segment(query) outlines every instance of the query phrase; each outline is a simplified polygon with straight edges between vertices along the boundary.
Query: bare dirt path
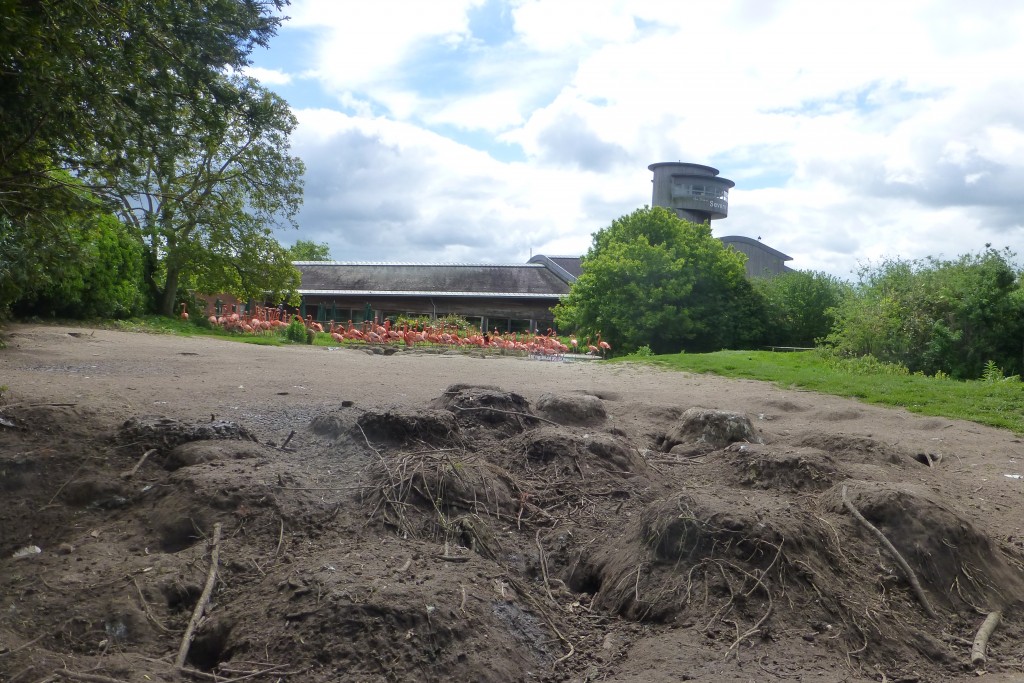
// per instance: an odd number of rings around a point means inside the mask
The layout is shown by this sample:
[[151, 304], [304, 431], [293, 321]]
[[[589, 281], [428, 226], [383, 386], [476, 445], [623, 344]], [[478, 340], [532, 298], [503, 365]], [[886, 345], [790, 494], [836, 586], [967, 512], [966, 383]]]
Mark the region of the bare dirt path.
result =
[[[970, 679], [969, 643], [988, 610], [1006, 611], [989, 645], [988, 681], [1024, 681], [1024, 510], [1024, 444], [1009, 432], [770, 385], [601, 362], [551, 362], [501, 356], [367, 353], [361, 350], [262, 346], [64, 326], [12, 325], [3, 330], [0, 452], [0, 596], [0, 680], [40, 681], [66, 670], [122, 680], [176, 680], [170, 665], [206, 574], [213, 523], [224, 526], [223, 570], [188, 666], [213, 675], [289, 680], [926, 681]], [[756, 429], [750, 443], [710, 444], [669, 438], [691, 406], [742, 413]], [[925, 617], [895, 563], [843, 508], [839, 490], [846, 483], [856, 504], [915, 566], [939, 615]], [[196, 428], [236, 423], [257, 441], [210, 438]], [[131, 478], [123, 476], [149, 447], [156, 450]], [[288, 451], [276, 449], [294, 431]]]

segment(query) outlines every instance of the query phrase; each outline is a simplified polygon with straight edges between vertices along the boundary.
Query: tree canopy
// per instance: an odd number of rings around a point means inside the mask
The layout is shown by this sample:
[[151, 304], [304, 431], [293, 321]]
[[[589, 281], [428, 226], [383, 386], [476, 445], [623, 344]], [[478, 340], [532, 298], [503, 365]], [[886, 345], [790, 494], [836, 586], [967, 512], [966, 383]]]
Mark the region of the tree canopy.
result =
[[849, 291], [849, 284], [827, 273], [811, 271], [791, 271], [770, 277], [755, 278], [751, 283], [763, 302], [766, 318], [770, 323], [766, 326], [763, 343], [775, 346], [811, 347], [831, 332], [835, 318], [835, 312]]
[[109, 0], [0, 0], [0, 153], [0, 213], [15, 218], [29, 211], [37, 211], [40, 192], [53, 192], [63, 186], [52, 170], [89, 168], [110, 161], [95, 159], [97, 149], [116, 154], [151, 124], [154, 106], [214, 99], [225, 71], [243, 68], [255, 46], [267, 46], [282, 20], [275, 14], [285, 6], [285, 0]]
[[248, 297], [262, 297], [266, 289], [278, 300], [298, 285], [286, 254], [273, 237], [272, 226], [281, 221], [292, 222], [300, 205], [302, 162], [288, 155], [288, 138], [296, 122], [286, 102], [249, 78], [223, 77], [221, 109], [215, 119], [206, 119], [212, 108], [204, 101], [196, 108], [180, 103], [173, 107], [155, 108], [151, 128], [127, 144], [127, 162], [119, 164], [113, 159], [85, 175], [97, 192], [115, 199], [122, 218], [133, 227], [146, 248], [146, 283], [159, 312], [171, 316], [183, 275], [188, 274], [188, 287], [205, 291], [228, 291]]
[[[149, 307], [170, 315], [181, 287], [283, 298], [297, 286], [298, 275], [270, 231], [275, 224], [292, 222], [301, 202], [302, 162], [288, 154], [289, 136], [296, 123], [285, 102], [240, 73], [255, 46], [266, 46], [278, 27], [285, 0], [78, 0], [56, 1], [0, 0], [0, 219], [9, 233], [7, 252], [22, 254], [27, 273], [50, 269], [60, 249], [32, 250], [30, 244], [61, 244], [72, 213], [83, 226], [82, 187], [104, 202], [90, 205], [97, 215], [117, 212], [144, 254], [143, 273]], [[5, 270], [0, 267], [0, 307], [10, 303], [10, 293], [25, 289], [3, 281]]]
[[877, 265], [865, 265], [852, 292], [837, 309], [834, 328], [827, 340], [838, 352], [850, 355], [871, 355], [883, 361], [900, 363], [911, 370], [931, 374], [943, 372], [961, 380], [981, 377], [989, 360], [1012, 375], [1024, 372], [1024, 290], [1021, 286], [1021, 274], [1013, 263], [1014, 254], [1007, 250], [996, 250], [989, 247], [983, 253], [963, 255], [953, 260], [930, 258], [915, 260], [889, 259]]
[[298, 239], [292, 246], [287, 249], [287, 253], [290, 260], [295, 261], [328, 261], [332, 260], [329, 243], [316, 243], [312, 241]]
[[615, 220], [610, 226], [594, 233], [592, 245], [581, 261], [582, 273], [563, 302], [553, 309], [559, 326], [608, 341], [616, 351], [629, 352], [646, 345], [658, 354], [684, 350], [714, 350], [747, 346], [760, 337], [763, 328], [761, 308], [745, 276], [745, 257], [712, 237], [710, 226], [683, 221], [662, 207], [644, 208]]

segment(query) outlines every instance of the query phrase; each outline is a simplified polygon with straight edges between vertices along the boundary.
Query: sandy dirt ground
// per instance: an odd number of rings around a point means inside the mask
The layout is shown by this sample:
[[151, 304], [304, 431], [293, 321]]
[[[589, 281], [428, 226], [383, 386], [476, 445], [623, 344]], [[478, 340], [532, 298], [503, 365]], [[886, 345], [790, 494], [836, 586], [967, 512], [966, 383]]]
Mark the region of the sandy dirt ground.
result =
[[[766, 384], [589, 360], [544, 361], [502, 355], [265, 346], [54, 325], [7, 325], [0, 357], [0, 681], [280, 680], [285, 681], [870, 681], [1024, 681], [1024, 443], [1010, 432]], [[985, 663], [971, 664], [972, 642], [987, 614], [1003, 613], [988, 643]], [[878, 536], [854, 517], [852, 507], [893, 544], [921, 585], [919, 594]], [[182, 639], [198, 606], [205, 609], [192, 640]]]

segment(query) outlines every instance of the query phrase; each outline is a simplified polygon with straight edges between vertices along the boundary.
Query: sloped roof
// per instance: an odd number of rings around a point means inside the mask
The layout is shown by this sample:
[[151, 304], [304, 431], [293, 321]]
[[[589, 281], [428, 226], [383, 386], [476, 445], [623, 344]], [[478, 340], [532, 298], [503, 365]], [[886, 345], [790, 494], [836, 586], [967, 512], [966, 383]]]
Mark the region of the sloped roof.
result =
[[570, 284], [576, 281], [582, 273], [581, 264], [581, 257], [577, 256], [549, 256], [538, 254], [530, 258], [529, 263], [534, 263], [543, 265], [550, 270], [561, 279]]
[[725, 245], [736, 244], [742, 244], [759, 249], [783, 261], [794, 260], [788, 255], [769, 247], [760, 241], [748, 237], [732, 235], [734, 236], [724, 236], [719, 238]]
[[452, 296], [520, 297], [529, 298], [557, 297], [569, 293], [568, 284], [554, 274], [551, 270], [540, 264], [454, 264], [331, 262], [293, 262], [302, 275], [299, 294], [355, 295]]
[[581, 261], [581, 257], [577, 256], [573, 257], [569, 256], [553, 256], [555, 257], [548, 257], [555, 263], [577, 278], [582, 274]]

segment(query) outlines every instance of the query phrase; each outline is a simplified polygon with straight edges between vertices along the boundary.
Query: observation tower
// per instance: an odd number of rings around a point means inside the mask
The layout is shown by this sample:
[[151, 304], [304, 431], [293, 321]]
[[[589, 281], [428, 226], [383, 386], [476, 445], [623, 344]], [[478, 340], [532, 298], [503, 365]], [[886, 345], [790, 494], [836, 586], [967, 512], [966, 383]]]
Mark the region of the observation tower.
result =
[[653, 186], [652, 205], [674, 210], [679, 218], [698, 223], [725, 218], [728, 214], [728, 190], [736, 185], [733, 181], [719, 176], [718, 169], [700, 164], [677, 162], [661, 162], [652, 164], [648, 167], [653, 173]]

